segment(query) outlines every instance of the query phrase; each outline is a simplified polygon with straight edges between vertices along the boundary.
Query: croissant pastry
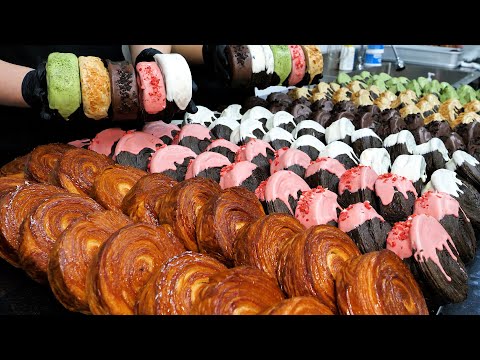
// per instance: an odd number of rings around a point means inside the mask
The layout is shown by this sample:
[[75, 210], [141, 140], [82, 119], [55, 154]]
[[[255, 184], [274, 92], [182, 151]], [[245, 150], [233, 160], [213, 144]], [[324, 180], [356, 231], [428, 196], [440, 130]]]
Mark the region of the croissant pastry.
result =
[[4, 165], [0, 168], [0, 176], [12, 176], [20, 178], [25, 178], [26, 165], [27, 157], [28, 159], [28, 154], [26, 155], [20, 156], [11, 161]]
[[48, 265], [48, 279], [52, 290], [55, 296], [68, 310], [89, 313], [89, 307], [86, 292], [86, 279], [89, 266], [101, 245], [111, 234], [125, 226], [132, 224], [131, 220], [125, 215], [117, 211], [108, 210], [106, 211], [96, 211], [76, 220], [69, 225], [54, 245], [50, 253]]
[[27, 179], [45, 183], [50, 183], [55, 185], [59, 185], [52, 176], [53, 172], [59, 161], [64, 155], [66, 151], [76, 148], [74, 146], [60, 143], [52, 143], [50, 144], [40, 145], [33, 149], [27, 156], [25, 170]]
[[340, 270], [336, 278], [337, 301], [339, 313], [350, 315], [428, 315], [427, 305], [420, 289], [411, 272], [398, 256], [389, 250], [382, 250], [368, 253], [351, 259]]
[[170, 224], [173, 228], [176, 234], [180, 239], [188, 250], [195, 251], [199, 250], [197, 243], [196, 228], [196, 222], [202, 207], [213, 197], [221, 193], [221, 188], [217, 183], [210, 179], [198, 177], [182, 181], [174, 186], [164, 197], [162, 203], [158, 208], [158, 218], [160, 223]]
[[14, 175], [6, 175], [8, 176], [4, 176], [0, 177], [0, 198], [5, 195], [9, 192], [16, 189], [18, 186], [23, 185], [26, 183], [24, 179], [20, 177], [18, 177]]
[[242, 230], [239, 235], [234, 247], [234, 258], [236, 266], [244, 265], [248, 265], [256, 267], [270, 275], [271, 277], [276, 278], [276, 271], [282, 246], [291, 240], [295, 235], [305, 231], [305, 227], [293, 216], [281, 213], [267, 215], [260, 218]]
[[205, 254], [188, 251], [169, 259], [156, 274], [154, 274], [150, 280], [145, 286], [139, 298], [137, 313], [148, 315], [188, 315], [194, 302], [197, 298], [199, 292], [208, 281], [210, 276], [220, 271], [228, 269], [224, 265], [217, 260]]
[[65, 190], [49, 184], [31, 183], [27, 183], [16, 188], [17, 189], [8, 193], [0, 200], [0, 256], [15, 267], [19, 267], [18, 249], [20, 245], [19, 239], [20, 229], [23, 220], [27, 218], [31, 211], [35, 209], [45, 200], [55, 194], [61, 193], [65, 193]]
[[334, 315], [330, 308], [320, 302], [317, 298], [310, 296], [297, 296], [299, 297], [294, 297], [283, 300], [277, 304], [263, 311], [260, 315]]
[[222, 191], [219, 195], [212, 197], [199, 212], [197, 219], [196, 234], [198, 247], [201, 252], [207, 253], [218, 259], [229, 266], [233, 265], [234, 255], [234, 245], [237, 239], [237, 236], [243, 227], [252, 223], [257, 219], [266, 216], [263, 207], [254, 193], [243, 187], [232, 187]]
[[114, 210], [121, 208], [122, 200], [129, 191], [142, 176], [147, 175], [145, 171], [129, 166], [124, 166], [116, 164], [104, 169], [95, 179], [93, 185], [93, 198], [107, 209]]
[[143, 288], [147, 283], [152, 275], [169, 259], [185, 251], [185, 249], [179, 240], [174, 234], [171, 226], [167, 225], [157, 226], [139, 223], [126, 226], [111, 235], [100, 247], [99, 251], [90, 265], [87, 277], [87, 294], [90, 310], [93, 314], [133, 315], [138, 298]]
[[54, 182], [64, 188], [71, 193], [89, 196], [93, 196], [93, 183], [96, 176], [109, 166], [114, 164], [114, 161], [108, 157], [91, 150], [80, 148], [75, 148], [66, 151], [58, 162], [53, 172]]
[[155, 209], [158, 203], [159, 209], [166, 193], [178, 182], [165, 175], [156, 173], [146, 175], [139, 179], [135, 185], [130, 189], [123, 199], [121, 207], [123, 213], [130, 217], [135, 222], [142, 222], [154, 225], [158, 225], [158, 209]]
[[360, 251], [350, 237], [337, 228], [329, 225], [316, 225], [297, 235], [282, 248], [277, 270], [277, 277], [282, 288], [289, 297], [300, 296], [315, 296], [333, 312], [337, 313], [335, 294], [335, 279], [339, 270], [343, 267], [345, 262], [354, 257], [360, 255]]
[[191, 309], [191, 314], [200, 315], [252, 315], [257, 314], [283, 300], [284, 296], [274, 279], [262, 271], [256, 268], [247, 266], [241, 266], [218, 272], [210, 276], [208, 283], [201, 290]]
[[52, 196], [43, 202], [34, 210], [29, 215], [22, 224], [19, 238], [20, 244], [18, 251], [21, 265], [28, 275], [38, 282], [43, 283], [47, 281], [47, 269], [50, 251], [57, 240], [70, 223], [78, 218], [95, 211], [100, 211], [104, 210], [101, 206], [92, 199], [74, 194], [65, 193]]

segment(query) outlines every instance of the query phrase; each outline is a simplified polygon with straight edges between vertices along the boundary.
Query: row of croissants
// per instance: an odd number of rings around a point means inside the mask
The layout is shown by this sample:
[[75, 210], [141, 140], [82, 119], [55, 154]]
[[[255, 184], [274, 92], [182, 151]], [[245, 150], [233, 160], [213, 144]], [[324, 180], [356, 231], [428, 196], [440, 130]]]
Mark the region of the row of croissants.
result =
[[162, 174], [150, 174], [135, 168], [116, 164], [108, 157], [93, 151], [64, 144], [46, 144], [0, 168], [0, 256], [14, 266], [21, 267], [33, 280], [49, 285], [56, 298], [69, 310], [89, 314], [201, 314], [205, 315], [244, 314], [429, 314], [426, 301], [418, 284], [409, 269], [395, 253], [385, 250], [362, 254], [349, 236], [334, 226], [318, 225], [307, 229], [293, 216], [279, 213], [267, 215], [254, 193], [242, 187], [234, 187], [223, 190], [210, 178], [194, 178], [178, 182]]

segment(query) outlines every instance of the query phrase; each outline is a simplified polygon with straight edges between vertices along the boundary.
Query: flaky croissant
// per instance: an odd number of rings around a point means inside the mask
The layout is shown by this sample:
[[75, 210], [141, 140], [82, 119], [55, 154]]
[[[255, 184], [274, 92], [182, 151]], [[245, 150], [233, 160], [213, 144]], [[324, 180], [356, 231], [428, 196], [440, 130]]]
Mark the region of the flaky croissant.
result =
[[260, 315], [334, 315], [330, 308], [320, 302], [317, 298], [310, 296], [300, 296], [298, 297], [294, 297], [283, 300], [277, 304], [263, 311]]
[[11, 161], [4, 165], [0, 168], [0, 176], [11, 176], [24, 179], [26, 176], [26, 162], [28, 157], [28, 153], [27, 155], [20, 156]]
[[59, 186], [61, 185], [57, 182], [56, 182], [53, 176], [54, 170], [56, 168], [57, 164], [67, 151], [75, 148], [74, 146], [60, 143], [52, 143], [38, 146], [30, 152], [27, 156], [25, 167], [26, 177], [27, 179], [45, 183], [49, 183]]

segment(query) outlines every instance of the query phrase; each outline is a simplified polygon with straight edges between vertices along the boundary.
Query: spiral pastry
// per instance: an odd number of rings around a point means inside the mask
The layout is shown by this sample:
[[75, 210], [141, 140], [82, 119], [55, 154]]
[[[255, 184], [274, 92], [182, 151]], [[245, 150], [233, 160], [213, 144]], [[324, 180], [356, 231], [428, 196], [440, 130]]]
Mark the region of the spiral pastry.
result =
[[138, 314], [153, 315], [189, 315], [192, 305], [196, 301], [199, 292], [208, 281], [210, 276], [216, 273], [227, 269], [223, 264], [208, 255], [188, 251], [172, 258], [166, 263], [162, 267], [150, 280], [144, 288], [139, 298], [137, 312]]
[[169, 225], [154, 226], [149, 224], [133, 224], [125, 227], [112, 234], [101, 246], [96, 256], [90, 265], [87, 277], [87, 294], [90, 310], [93, 314], [113, 314], [120, 315], [125, 314], [129, 315], [133, 314], [140, 293], [153, 274], [169, 259], [185, 251], [185, 249]]
[[19, 236], [22, 223], [34, 209], [35, 209], [44, 201], [55, 194], [61, 193], [65, 193], [64, 189], [49, 184], [31, 183], [27, 183], [20, 186], [15, 190], [8, 193], [2, 198], [0, 205], [0, 256], [14, 266], [19, 267], [18, 249], [20, 245]]
[[5, 195], [9, 192], [15, 190], [18, 186], [23, 185], [26, 183], [24, 179], [20, 177], [14, 176], [16, 175], [7, 175], [9, 176], [4, 176], [0, 177], [0, 198]]
[[219, 195], [210, 199], [200, 211], [197, 219], [196, 234], [198, 246], [201, 252], [207, 253], [223, 262], [229, 266], [233, 265], [234, 259], [234, 246], [237, 239], [237, 236], [244, 226], [249, 225], [258, 219], [264, 217], [265, 213], [263, 207], [254, 193], [243, 187], [232, 187], [222, 191]]
[[20, 244], [18, 251], [21, 266], [27, 273], [30, 277], [38, 282], [43, 283], [47, 282], [47, 270], [50, 251], [57, 240], [68, 225], [78, 218], [95, 211], [100, 211], [104, 210], [100, 205], [93, 200], [79, 195], [66, 193], [67, 194], [58, 194], [50, 197], [39, 205], [25, 220], [22, 224], [19, 240]]
[[192, 304], [191, 314], [200, 315], [252, 315], [257, 314], [275, 305], [284, 299], [284, 295], [273, 278], [257, 268], [246, 266], [241, 266], [218, 272], [210, 276], [208, 283], [203, 287], [199, 293], [197, 300]]
[[281, 253], [277, 270], [277, 275], [280, 285], [286, 294], [291, 297], [298, 296], [315, 296], [333, 312], [337, 313], [335, 289], [335, 279], [338, 272], [347, 260], [360, 254], [359, 250], [351, 238], [337, 228], [329, 225], [316, 225], [299, 234], [290, 242], [283, 247]]
[[142, 176], [147, 175], [145, 171], [132, 167], [115, 164], [104, 169], [95, 179], [93, 185], [93, 198], [107, 209], [114, 210], [120, 210], [121, 208], [122, 201], [125, 196], [135, 184]]
[[369, 253], [350, 259], [340, 270], [336, 278], [337, 303], [340, 314], [355, 315], [428, 315], [428, 310], [422, 292], [410, 271], [398, 256], [389, 250], [382, 250]]
[[125, 226], [132, 224], [131, 220], [123, 214], [117, 211], [108, 210], [106, 211], [96, 211], [74, 221], [66, 229], [54, 245], [50, 253], [48, 265], [48, 280], [54, 295], [68, 310], [89, 313], [89, 307], [86, 292], [86, 280], [88, 269], [101, 244], [107, 240], [110, 235]]
[[74, 148], [64, 153], [57, 165], [53, 173], [56, 182], [61, 186], [71, 193], [89, 196], [93, 196], [93, 183], [97, 175], [101, 173], [107, 167], [114, 164], [114, 161], [108, 157], [91, 150], [80, 148]]
[[283, 300], [277, 304], [263, 311], [260, 315], [334, 315], [330, 308], [320, 302], [317, 298], [310, 296], [300, 296], [298, 297], [294, 297]]
[[26, 160], [25, 169], [27, 179], [45, 183], [50, 183], [55, 185], [59, 185], [52, 176], [57, 164], [67, 151], [76, 148], [70, 144], [55, 143], [40, 145], [33, 149], [28, 155]]
[[139, 179], [135, 185], [128, 192], [123, 199], [121, 207], [123, 213], [130, 217], [135, 222], [142, 222], [154, 225], [159, 225], [158, 218], [158, 210], [156, 206], [160, 207], [163, 200], [166, 194], [177, 182], [168, 176], [158, 173], [146, 175]]
[[27, 157], [28, 159], [28, 155], [29, 154], [18, 157], [4, 165], [0, 168], [0, 176], [12, 176], [20, 178], [25, 178], [26, 165]]
[[305, 227], [293, 216], [281, 213], [275, 213], [260, 218], [250, 225], [244, 228], [239, 235], [234, 248], [234, 260], [236, 266], [245, 265], [249, 265], [254, 266], [262, 270], [275, 279], [281, 247], [286, 243], [292, 239], [295, 235], [305, 231]]
[[170, 224], [173, 228], [176, 234], [180, 239], [188, 250], [195, 251], [199, 250], [197, 243], [196, 228], [196, 221], [203, 206], [212, 198], [221, 193], [221, 189], [219, 185], [211, 179], [198, 177], [183, 181], [175, 185], [164, 197], [161, 206], [158, 207], [158, 218], [160, 223]]

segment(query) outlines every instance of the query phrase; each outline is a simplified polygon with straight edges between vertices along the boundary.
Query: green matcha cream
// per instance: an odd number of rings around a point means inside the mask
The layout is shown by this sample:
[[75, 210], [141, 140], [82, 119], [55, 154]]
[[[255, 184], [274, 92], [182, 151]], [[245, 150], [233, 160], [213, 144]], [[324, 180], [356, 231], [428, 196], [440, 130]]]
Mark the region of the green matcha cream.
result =
[[273, 54], [274, 60], [274, 71], [280, 79], [278, 85], [281, 85], [287, 78], [290, 74], [292, 69], [292, 63], [290, 51], [287, 45], [270, 45]]

